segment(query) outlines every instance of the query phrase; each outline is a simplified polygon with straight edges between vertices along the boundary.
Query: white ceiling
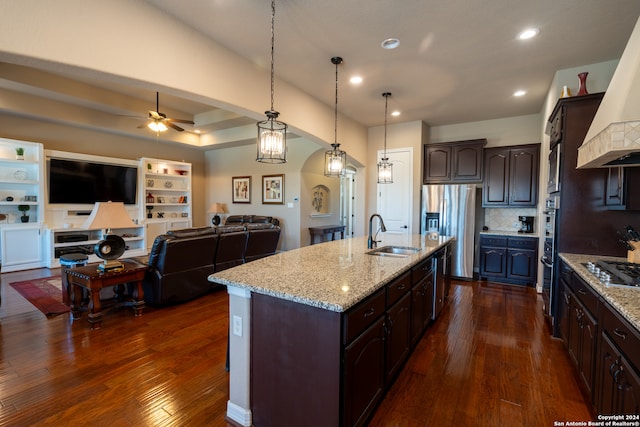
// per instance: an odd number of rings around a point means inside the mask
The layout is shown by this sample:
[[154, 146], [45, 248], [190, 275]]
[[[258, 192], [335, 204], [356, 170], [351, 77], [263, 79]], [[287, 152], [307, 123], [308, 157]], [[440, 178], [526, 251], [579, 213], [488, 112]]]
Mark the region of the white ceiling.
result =
[[[368, 127], [384, 124], [384, 92], [390, 90], [389, 109], [401, 111], [400, 121], [422, 120], [433, 126], [539, 113], [555, 71], [619, 58], [640, 12], [640, 1], [635, 0], [324, 0], [277, 0], [276, 8], [275, 71], [279, 77], [330, 106], [334, 103], [335, 67], [330, 61], [331, 56], [341, 56], [339, 111]], [[270, 58], [270, 1], [264, 0], [145, 0], [151, 4], [254, 63], [268, 68]], [[88, 85], [117, 93], [119, 97], [135, 99], [128, 108], [119, 108], [57, 92], [54, 85], [44, 88], [2, 71], [12, 69], [5, 64], [0, 69], [0, 87], [114, 114], [145, 117], [148, 110], [155, 109], [155, 93], [144, 87], [123, 87], [104, 81], [83, 81]], [[159, 109], [171, 117], [192, 119], [196, 114], [212, 111], [212, 107], [161, 93]], [[201, 129], [207, 131], [254, 122], [245, 118], [233, 115]], [[538, 27], [541, 35], [529, 41], [517, 41], [516, 35], [526, 27]], [[388, 37], [398, 37], [401, 43], [396, 50], [383, 50], [379, 44]], [[359, 87], [349, 84], [347, 80], [356, 73], [365, 79]], [[528, 93], [519, 99], [511, 95], [519, 88]], [[265, 107], [269, 106], [268, 91], [265, 87]], [[32, 117], [43, 114], [34, 110]]]

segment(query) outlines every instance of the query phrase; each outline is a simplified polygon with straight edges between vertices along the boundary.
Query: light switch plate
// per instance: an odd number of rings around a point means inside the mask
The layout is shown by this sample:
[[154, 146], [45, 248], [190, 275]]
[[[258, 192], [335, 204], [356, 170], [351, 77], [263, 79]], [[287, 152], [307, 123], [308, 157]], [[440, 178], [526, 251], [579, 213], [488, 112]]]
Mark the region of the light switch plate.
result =
[[242, 335], [242, 317], [235, 315], [233, 315], [233, 335], [241, 337]]

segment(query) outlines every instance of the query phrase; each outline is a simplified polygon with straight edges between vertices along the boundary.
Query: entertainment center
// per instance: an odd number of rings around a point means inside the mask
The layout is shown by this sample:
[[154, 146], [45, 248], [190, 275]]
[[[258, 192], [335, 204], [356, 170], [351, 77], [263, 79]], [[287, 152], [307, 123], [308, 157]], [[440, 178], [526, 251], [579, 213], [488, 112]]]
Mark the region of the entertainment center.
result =
[[[85, 229], [83, 225], [90, 214], [96, 201], [122, 201], [136, 226], [111, 230], [125, 239], [126, 248], [123, 258], [146, 255], [156, 236], [172, 229], [192, 227], [191, 164], [177, 161], [148, 158], [133, 160], [49, 150], [44, 150], [43, 145], [39, 143], [0, 138], [0, 253], [1, 271], [6, 272], [46, 266], [50, 268], [59, 267], [59, 256], [71, 253], [89, 254], [89, 262], [101, 261], [93, 252], [94, 245], [104, 238], [105, 230]], [[28, 212], [28, 220], [22, 219]], [[18, 151], [24, 153], [19, 158]]]

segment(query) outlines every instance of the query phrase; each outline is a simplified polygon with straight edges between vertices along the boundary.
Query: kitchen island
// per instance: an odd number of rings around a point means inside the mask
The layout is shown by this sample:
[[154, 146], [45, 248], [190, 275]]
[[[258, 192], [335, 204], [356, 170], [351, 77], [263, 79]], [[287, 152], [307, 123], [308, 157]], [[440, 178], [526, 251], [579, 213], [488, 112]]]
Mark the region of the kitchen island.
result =
[[[366, 236], [328, 242], [278, 254], [211, 275], [208, 280], [227, 286], [229, 294], [230, 340], [230, 386], [227, 417], [240, 425], [248, 426], [291, 425], [322, 426], [359, 425], [365, 422], [409, 355], [411, 337], [424, 330], [415, 331], [417, 314], [410, 308], [425, 307], [434, 297], [432, 258], [445, 259], [441, 255], [452, 239], [442, 235], [431, 241], [424, 235], [383, 235], [378, 247], [389, 245], [417, 248], [417, 252], [403, 256], [376, 256], [368, 254]], [[431, 316], [432, 311], [424, 311], [423, 316]]]

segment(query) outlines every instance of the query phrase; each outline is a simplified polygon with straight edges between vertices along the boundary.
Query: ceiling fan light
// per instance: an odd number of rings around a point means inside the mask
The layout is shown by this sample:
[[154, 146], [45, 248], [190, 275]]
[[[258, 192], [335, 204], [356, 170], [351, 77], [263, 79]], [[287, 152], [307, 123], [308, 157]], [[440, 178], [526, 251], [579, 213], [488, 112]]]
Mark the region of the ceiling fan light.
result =
[[148, 128], [155, 132], [163, 132], [168, 130], [168, 128], [162, 121], [158, 120], [155, 120], [148, 123]]

